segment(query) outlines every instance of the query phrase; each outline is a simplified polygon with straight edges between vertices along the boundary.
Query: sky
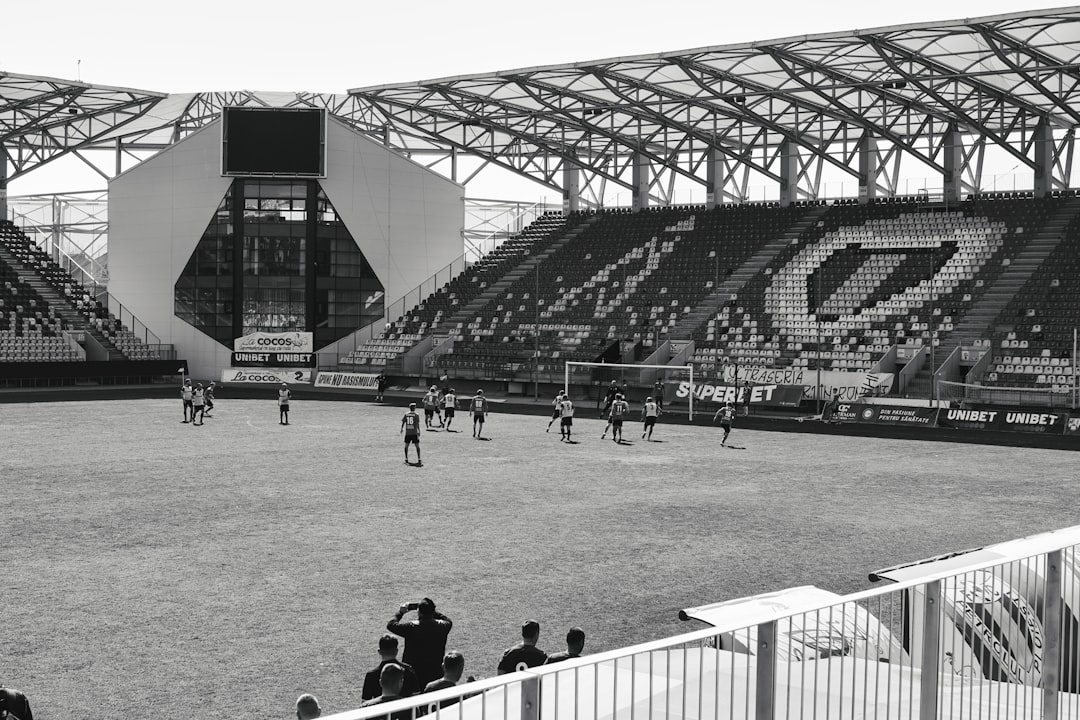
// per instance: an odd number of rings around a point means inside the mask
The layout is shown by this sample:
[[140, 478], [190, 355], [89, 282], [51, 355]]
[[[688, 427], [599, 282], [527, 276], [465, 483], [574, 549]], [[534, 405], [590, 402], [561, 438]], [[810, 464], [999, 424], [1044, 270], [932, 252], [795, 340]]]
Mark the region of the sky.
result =
[[[0, 15], [6, 28], [0, 50], [0, 71], [171, 93], [219, 90], [306, 91], [343, 93], [352, 88], [520, 68], [820, 33], [985, 16], [1064, 6], [1060, 0], [909, 0], [893, 3], [846, 0], [743, 2], [604, 0], [549, 0], [533, 3], [486, 0], [375, 2], [358, 0], [291, 2], [275, 0], [188, 0], [182, 3], [148, 3], [143, 0], [53, 0], [47, 3], [6, 3]], [[10, 194], [46, 191], [37, 186], [51, 181], [52, 191], [77, 188], [56, 186], [44, 171], [38, 181], [33, 173], [11, 183]]]

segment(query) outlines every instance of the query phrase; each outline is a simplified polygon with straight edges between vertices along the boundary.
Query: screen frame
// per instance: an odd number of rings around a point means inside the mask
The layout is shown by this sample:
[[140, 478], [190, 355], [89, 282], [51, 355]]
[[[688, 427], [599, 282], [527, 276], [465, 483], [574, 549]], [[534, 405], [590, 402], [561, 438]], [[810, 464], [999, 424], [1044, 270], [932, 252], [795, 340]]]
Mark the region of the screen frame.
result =
[[[327, 139], [328, 111], [324, 108], [290, 108], [256, 107], [245, 105], [228, 105], [222, 107], [220, 115], [221, 136], [220, 141], [220, 174], [224, 177], [298, 178], [308, 178], [321, 179], [326, 178], [327, 162]], [[292, 172], [256, 172], [232, 170], [227, 168], [228, 144], [228, 120], [230, 112], [235, 110], [258, 113], [262, 112], [269, 113], [319, 113], [319, 128], [318, 171], [314, 173]]]

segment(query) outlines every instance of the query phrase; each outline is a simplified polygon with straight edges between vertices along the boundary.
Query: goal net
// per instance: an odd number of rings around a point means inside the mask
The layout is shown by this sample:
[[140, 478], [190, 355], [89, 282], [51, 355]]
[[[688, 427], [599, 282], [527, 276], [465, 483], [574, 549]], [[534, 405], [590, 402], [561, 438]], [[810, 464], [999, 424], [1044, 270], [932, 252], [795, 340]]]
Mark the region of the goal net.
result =
[[962, 403], [1002, 405], [1020, 408], [1068, 408], [1075, 405], [1075, 392], [1071, 377], [1066, 379], [1071, 383], [1048, 388], [1025, 388], [1002, 386], [990, 386], [940, 380], [936, 383], [939, 400]]
[[614, 381], [619, 388], [626, 388], [628, 402], [639, 406], [650, 396], [662, 405], [665, 412], [682, 412], [684, 402], [689, 421], [693, 420], [695, 399], [692, 392], [685, 392], [678, 403], [674, 402], [682, 385], [693, 389], [694, 379], [694, 369], [692, 365], [678, 366], [605, 363], [566, 361], [564, 387], [568, 393], [572, 384], [596, 386], [600, 388], [597, 399], [598, 409], [603, 407], [606, 388]]

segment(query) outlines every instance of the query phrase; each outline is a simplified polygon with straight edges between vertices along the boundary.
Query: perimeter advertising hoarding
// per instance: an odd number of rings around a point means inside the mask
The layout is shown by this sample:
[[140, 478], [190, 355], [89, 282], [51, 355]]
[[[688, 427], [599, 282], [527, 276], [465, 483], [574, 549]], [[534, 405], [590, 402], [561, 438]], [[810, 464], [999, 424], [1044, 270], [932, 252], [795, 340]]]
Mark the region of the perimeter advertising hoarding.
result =
[[319, 372], [314, 383], [315, 387], [325, 387], [368, 390], [377, 391], [376, 373]]
[[285, 368], [315, 368], [317, 359], [317, 355], [313, 353], [277, 352], [233, 352], [231, 358], [232, 367], [262, 367]]
[[1080, 435], [1080, 415], [1073, 415], [1075, 416], [1070, 416], [1066, 425], [1064, 433], [1067, 435]]
[[278, 352], [301, 353], [314, 353], [313, 332], [287, 332], [273, 333], [255, 332], [235, 339], [233, 351], [238, 352]]
[[[694, 383], [692, 391], [694, 395], [695, 403], [704, 403], [708, 402], [720, 404], [731, 402], [741, 405], [745, 403], [748, 390], [751, 405], [797, 407], [802, 399], [803, 388], [797, 386], [757, 385], [749, 388], [730, 385], [718, 385], [699, 383]], [[673, 402], [680, 404], [688, 404], [688, 398], [691, 393], [691, 383], [683, 380], [676, 387]]]
[[290, 384], [310, 384], [312, 380], [312, 370], [302, 370], [271, 368], [235, 368], [223, 370], [221, 379], [222, 383], [239, 384], [278, 384], [284, 382]]
[[840, 403], [828, 419], [834, 422], [846, 422], [916, 427], [934, 427], [938, 413], [938, 408], [903, 406], [881, 405], [874, 405], [863, 403]]
[[943, 409], [938, 416], [938, 427], [965, 429], [1062, 434], [1067, 430], [1069, 416], [1068, 412], [1043, 412], [1012, 409], [999, 406], [974, 406], [976, 407]]

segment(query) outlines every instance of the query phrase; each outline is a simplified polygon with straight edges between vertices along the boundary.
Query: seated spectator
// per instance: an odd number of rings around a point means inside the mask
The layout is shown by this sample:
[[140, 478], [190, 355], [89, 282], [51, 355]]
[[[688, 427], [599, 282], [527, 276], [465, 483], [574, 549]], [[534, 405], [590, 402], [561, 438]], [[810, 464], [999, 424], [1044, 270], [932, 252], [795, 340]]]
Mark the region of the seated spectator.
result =
[[296, 715], [299, 720], [312, 720], [321, 716], [321, 708], [316, 697], [313, 695], [304, 693], [296, 700]]
[[[381, 694], [377, 697], [366, 700], [360, 704], [361, 708], [373, 706], [401, 699], [405, 697], [402, 692], [405, 674], [401, 665], [391, 662], [383, 667], [380, 676], [380, 682]], [[411, 720], [413, 714], [412, 710], [404, 710], [385, 716], [388, 720]]]
[[504, 653], [497, 667], [497, 671], [500, 675], [542, 665], [547, 659], [547, 654], [536, 647], [540, 629], [539, 623], [534, 620], [526, 620], [522, 626], [522, 641], [507, 649]]
[[585, 633], [580, 627], [572, 627], [567, 633], [566, 638], [567, 650], [554, 653], [549, 655], [545, 664], [551, 664], [570, 659], [580, 657], [584, 648], [585, 638]]
[[[443, 671], [443, 677], [426, 685], [423, 692], [431, 692], [456, 686], [460, 682], [464, 667], [464, 657], [460, 652], [452, 651], [446, 654], [442, 663]], [[459, 702], [462, 698], [452, 698], [439, 702], [439, 708], [446, 708]]]
[[382, 670], [389, 664], [397, 664], [403, 669], [404, 677], [402, 696], [408, 696], [414, 694], [420, 690], [420, 685], [414, 670], [411, 665], [402, 662], [397, 659], [399, 641], [394, 635], [385, 634], [379, 639], [378, 648], [380, 663], [376, 668], [366, 673], [362, 690], [362, 699], [366, 700], [378, 697], [381, 693], [380, 679]]
[[15, 689], [0, 687], [0, 718], [5, 718], [8, 720], [34, 720], [28, 700], [23, 693]]

